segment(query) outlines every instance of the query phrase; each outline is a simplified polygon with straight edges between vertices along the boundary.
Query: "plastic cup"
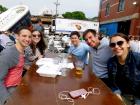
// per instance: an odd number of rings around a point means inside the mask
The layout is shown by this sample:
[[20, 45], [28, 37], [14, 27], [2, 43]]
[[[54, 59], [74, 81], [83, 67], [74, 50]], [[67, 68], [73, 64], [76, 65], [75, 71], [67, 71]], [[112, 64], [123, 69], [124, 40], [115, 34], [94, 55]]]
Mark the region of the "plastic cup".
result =
[[76, 75], [83, 75], [84, 63], [82, 61], [78, 60], [75, 62], [75, 66], [76, 72], [75, 70]]

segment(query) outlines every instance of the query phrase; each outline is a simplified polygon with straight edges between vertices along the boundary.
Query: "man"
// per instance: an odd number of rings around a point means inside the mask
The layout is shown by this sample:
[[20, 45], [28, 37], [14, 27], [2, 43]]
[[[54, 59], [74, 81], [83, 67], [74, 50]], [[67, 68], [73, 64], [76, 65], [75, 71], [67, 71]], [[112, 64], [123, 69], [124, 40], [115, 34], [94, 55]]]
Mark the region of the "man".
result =
[[87, 64], [87, 58], [89, 50], [89, 46], [85, 43], [84, 42], [80, 42], [80, 38], [79, 40], [80, 36], [79, 32], [75, 31], [73, 31], [70, 35], [71, 44], [72, 44], [69, 49], [68, 53], [75, 56], [76, 57], [80, 60], [85, 64]]
[[16, 87], [18, 85], [19, 85], [22, 75], [22, 73], [24, 62], [24, 50], [31, 42], [31, 34], [30, 30], [24, 27], [25, 28], [20, 28], [17, 32], [16, 39], [16, 43], [15, 45], [8, 48], [4, 50], [0, 53], [0, 105], [3, 105], [6, 101], [10, 95]]
[[90, 62], [92, 65], [92, 69], [96, 76], [100, 78], [105, 84], [109, 86], [108, 73], [107, 66], [107, 62], [109, 59], [109, 58], [113, 56], [113, 54], [110, 48], [109, 47], [109, 40], [107, 38], [103, 37], [104, 38], [99, 37], [99, 35], [97, 35], [95, 30], [91, 29], [86, 30], [83, 34], [83, 37], [88, 45], [90, 46], [90, 54], [91, 58], [90, 56], [91, 60]]

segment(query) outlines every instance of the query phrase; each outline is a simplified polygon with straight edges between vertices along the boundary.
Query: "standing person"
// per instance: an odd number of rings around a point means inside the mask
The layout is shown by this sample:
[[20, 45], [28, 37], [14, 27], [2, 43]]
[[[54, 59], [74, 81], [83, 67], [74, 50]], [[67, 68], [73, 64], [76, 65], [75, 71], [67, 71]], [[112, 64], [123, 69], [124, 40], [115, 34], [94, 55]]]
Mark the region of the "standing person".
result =
[[115, 55], [108, 61], [108, 68], [109, 78], [112, 84], [111, 85], [111, 89], [116, 93], [124, 95], [128, 94], [133, 96], [134, 98], [133, 103], [134, 101], [133, 105], [140, 105], [140, 53], [133, 52], [130, 50], [129, 39], [127, 36], [121, 33], [118, 33], [110, 37], [110, 45], [109, 45]]
[[30, 45], [30, 46], [25, 49], [25, 67], [24, 65], [25, 70], [28, 70], [31, 64], [34, 60], [39, 59], [43, 57], [44, 57], [45, 52], [46, 48], [45, 42], [44, 41], [43, 36], [41, 32], [37, 30], [33, 30], [32, 35], [32, 41]]
[[72, 44], [69, 49], [68, 53], [72, 56], [73, 55], [83, 62], [85, 64], [89, 63], [87, 62], [87, 58], [89, 50], [89, 46], [85, 43], [84, 42], [80, 42], [80, 38], [79, 40], [80, 36], [79, 32], [75, 31], [73, 31], [70, 35], [71, 44]]
[[91, 58], [90, 56], [91, 60], [90, 62], [91, 64], [93, 73], [95, 73], [95, 75], [101, 79], [106, 85], [109, 85], [108, 75], [107, 66], [107, 62], [109, 59], [109, 58], [113, 56], [113, 54], [110, 48], [109, 47], [109, 41], [106, 37], [102, 37], [102, 38], [97, 35], [95, 30], [91, 29], [87, 29], [83, 34], [83, 37], [88, 45], [90, 46], [90, 54]]
[[31, 34], [30, 30], [24, 27], [25, 28], [21, 28], [17, 31], [16, 40], [17, 40], [15, 45], [12, 46], [4, 50], [0, 53], [0, 105], [3, 105], [11, 94], [12, 94], [13, 91], [20, 82], [22, 77], [22, 72], [24, 64], [24, 50], [31, 42]]
[[14, 42], [13, 39], [10, 39], [14, 37], [10, 36], [10, 33], [6, 31], [1, 34], [0, 35], [0, 41], [1, 47], [2, 45], [5, 49], [6, 48], [15, 44], [15, 40]]
[[[35, 30], [39, 31], [43, 34], [44, 34], [44, 28], [42, 22], [40, 18], [37, 19], [37, 24], [36, 24], [33, 26]], [[44, 37], [45, 36], [43, 36], [43, 37]]]

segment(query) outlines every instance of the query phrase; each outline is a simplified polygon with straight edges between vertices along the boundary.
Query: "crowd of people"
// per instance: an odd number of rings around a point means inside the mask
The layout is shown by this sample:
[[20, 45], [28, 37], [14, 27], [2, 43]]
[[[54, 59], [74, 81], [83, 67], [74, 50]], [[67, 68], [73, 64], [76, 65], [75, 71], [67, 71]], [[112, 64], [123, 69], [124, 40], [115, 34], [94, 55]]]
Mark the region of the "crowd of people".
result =
[[[79, 32], [75, 31], [70, 34], [71, 45], [68, 50], [69, 57], [75, 57], [81, 61], [86, 65], [92, 68], [93, 73], [99, 78], [122, 100], [121, 96], [125, 97], [127, 95], [131, 95], [133, 98], [130, 99], [131, 105], [140, 105], [140, 55], [139, 48], [140, 48], [139, 44], [132, 42], [128, 36], [124, 34], [120, 33], [115, 34], [108, 38], [99, 34], [93, 29], [88, 29], [83, 32], [83, 37], [81, 41], [81, 36]], [[1, 33], [0, 38], [0, 105], [4, 105], [6, 101], [19, 84], [25, 71], [30, 69], [31, 64], [38, 59], [44, 57], [46, 50], [46, 46], [44, 40], [42, 29], [38, 28], [38, 27], [33, 30], [32, 31], [25, 27], [20, 27], [14, 35], [10, 35], [6, 33]]]

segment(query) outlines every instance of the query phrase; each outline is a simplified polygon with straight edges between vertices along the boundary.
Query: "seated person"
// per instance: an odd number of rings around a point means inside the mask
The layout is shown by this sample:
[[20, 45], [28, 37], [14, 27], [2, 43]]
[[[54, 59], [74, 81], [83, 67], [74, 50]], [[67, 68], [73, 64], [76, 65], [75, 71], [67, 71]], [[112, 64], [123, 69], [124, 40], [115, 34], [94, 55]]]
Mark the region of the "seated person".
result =
[[125, 35], [121, 33], [119, 33], [110, 37], [110, 45], [109, 45], [112, 50], [114, 54], [114, 55], [108, 62], [108, 74], [111, 85], [110, 86], [113, 91], [119, 96], [119, 94], [123, 95], [124, 96], [128, 95], [132, 95], [133, 99], [133, 102], [131, 99], [130, 102], [132, 102], [132, 105], [140, 105], [140, 53], [134, 52], [133, 53], [130, 49], [129, 40], [128, 36]]
[[31, 43], [31, 31], [27, 28], [23, 27], [21, 28], [17, 31], [16, 40], [17, 38], [16, 44], [3, 50], [0, 54], [0, 105], [4, 105], [4, 104], [8, 98], [12, 93], [14, 89], [15, 89], [18, 84], [19, 86], [22, 77], [22, 73], [24, 64], [24, 51], [27, 46]]
[[25, 50], [25, 64], [24, 69], [27, 70], [28, 70], [31, 64], [34, 60], [39, 59], [43, 57], [44, 57], [45, 52], [46, 48], [46, 47], [43, 37], [42, 33], [40, 31], [34, 30], [32, 33], [32, 42], [29, 47], [28, 46]]
[[83, 64], [88, 64], [88, 57], [87, 59], [89, 51], [89, 46], [84, 42], [80, 42], [80, 38], [79, 40], [80, 36], [79, 32], [75, 31], [73, 31], [70, 35], [71, 45], [68, 52], [71, 56], [73, 55], [77, 58], [83, 62], [85, 63]]

